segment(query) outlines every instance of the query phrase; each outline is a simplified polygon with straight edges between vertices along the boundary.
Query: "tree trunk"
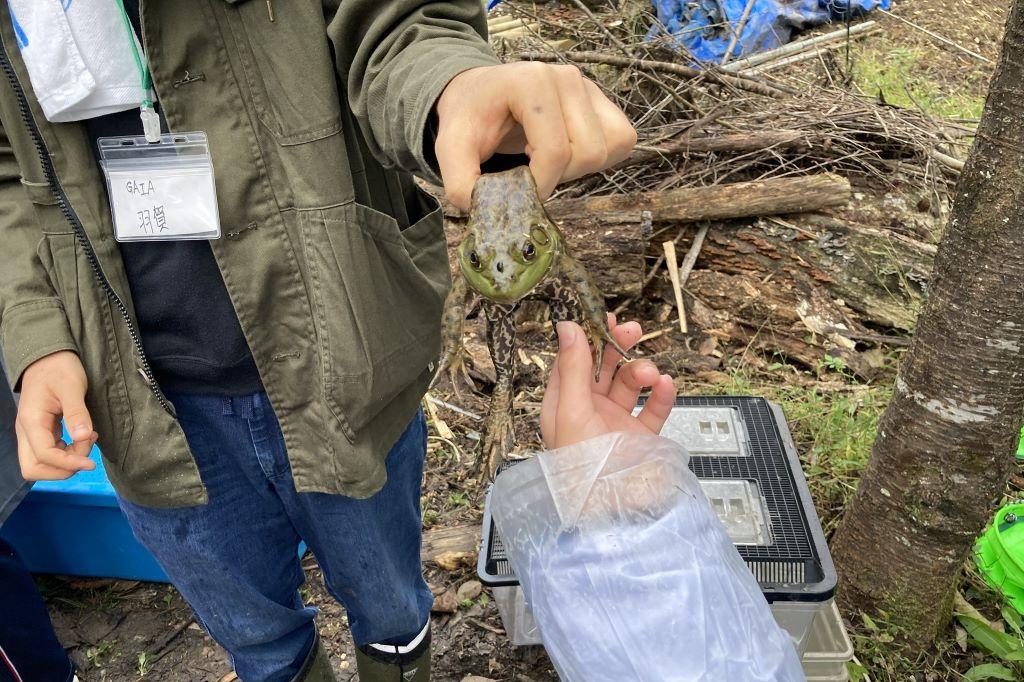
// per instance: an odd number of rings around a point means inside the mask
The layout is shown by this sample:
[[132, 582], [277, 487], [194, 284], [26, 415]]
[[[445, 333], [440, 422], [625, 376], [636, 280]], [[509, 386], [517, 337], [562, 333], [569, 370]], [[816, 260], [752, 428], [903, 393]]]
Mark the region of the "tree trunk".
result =
[[1024, 412], [1024, 0], [1015, 0], [1007, 24], [1000, 61], [991, 84], [975, 143], [959, 182], [946, 232], [939, 247], [925, 305], [918, 322], [914, 343], [901, 369], [892, 400], [879, 425], [879, 433], [858, 490], [833, 540], [833, 551], [842, 580], [840, 598], [848, 607], [886, 615], [913, 647], [923, 650], [948, 623], [956, 578], [976, 538], [988, 520], [1014, 466], [1012, 452]]

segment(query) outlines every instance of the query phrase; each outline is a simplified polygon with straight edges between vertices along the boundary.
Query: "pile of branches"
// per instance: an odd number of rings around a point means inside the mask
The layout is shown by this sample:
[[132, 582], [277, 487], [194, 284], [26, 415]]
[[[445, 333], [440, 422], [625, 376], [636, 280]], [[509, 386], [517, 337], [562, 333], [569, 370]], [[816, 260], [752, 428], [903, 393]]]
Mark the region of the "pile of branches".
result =
[[963, 162], [958, 158], [973, 130], [969, 125], [935, 119], [922, 112], [893, 107], [875, 98], [856, 93], [830, 72], [816, 82], [795, 79], [777, 80], [758, 74], [724, 71], [716, 67], [696, 68], [675, 46], [663, 41], [643, 41], [643, 30], [654, 18], [644, 12], [618, 18], [598, 17], [577, 1], [579, 12], [534, 12], [520, 4], [507, 3], [508, 11], [528, 22], [526, 35], [501, 45], [507, 58], [574, 64], [599, 83], [609, 97], [621, 106], [637, 128], [640, 142], [631, 158], [602, 174], [584, 178], [559, 190], [563, 197], [625, 192], [654, 191], [828, 171], [887, 188], [909, 185], [938, 197], [949, 192]]

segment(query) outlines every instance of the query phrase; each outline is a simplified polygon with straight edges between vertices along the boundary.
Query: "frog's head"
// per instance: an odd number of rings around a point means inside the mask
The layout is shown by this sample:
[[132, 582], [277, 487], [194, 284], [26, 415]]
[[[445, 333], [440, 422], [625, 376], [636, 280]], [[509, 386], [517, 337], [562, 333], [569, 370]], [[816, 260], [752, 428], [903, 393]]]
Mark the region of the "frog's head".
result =
[[481, 175], [474, 186], [467, 234], [458, 251], [458, 258], [463, 275], [471, 288], [484, 297], [499, 303], [514, 303], [530, 293], [547, 275], [561, 250], [561, 233], [547, 215], [538, 196], [536, 185], [528, 167], [522, 166], [505, 172]]

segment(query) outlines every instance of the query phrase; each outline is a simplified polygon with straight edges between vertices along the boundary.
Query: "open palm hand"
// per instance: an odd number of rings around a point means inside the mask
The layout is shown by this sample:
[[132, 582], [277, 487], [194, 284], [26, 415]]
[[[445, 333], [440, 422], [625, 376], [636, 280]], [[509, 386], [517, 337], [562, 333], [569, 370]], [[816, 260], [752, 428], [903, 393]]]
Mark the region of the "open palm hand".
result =
[[[542, 403], [541, 424], [542, 437], [547, 448], [556, 449], [612, 432], [659, 433], [673, 406], [676, 393], [671, 377], [661, 373], [650, 360], [636, 360], [617, 366], [622, 357], [611, 345], [606, 347], [599, 382], [593, 380], [593, 356], [584, 331], [576, 323], [560, 322], [557, 327], [559, 342], [559, 353]], [[613, 316], [609, 316], [610, 333], [623, 348], [628, 349], [637, 343], [642, 334], [640, 324], [633, 322], [617, 325]], [[648, 386], [652, 389], [644, 408], [636, 416], [632, 414], [641, 391]]]

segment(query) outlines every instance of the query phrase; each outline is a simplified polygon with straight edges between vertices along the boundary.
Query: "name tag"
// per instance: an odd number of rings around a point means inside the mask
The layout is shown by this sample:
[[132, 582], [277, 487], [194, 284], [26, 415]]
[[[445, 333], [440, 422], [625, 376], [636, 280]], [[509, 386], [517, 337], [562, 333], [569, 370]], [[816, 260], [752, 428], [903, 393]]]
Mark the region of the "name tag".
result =
[[150, 143], [142, 136], [102, 138], [98, 140], [101, 162], [106, 180], [116, 239], [122, 241], [176, 240], [189, 239], [217, 239], [221, 234], [213, 166], [205, 133], [195, 132], [161, 136], [160, 142]]

